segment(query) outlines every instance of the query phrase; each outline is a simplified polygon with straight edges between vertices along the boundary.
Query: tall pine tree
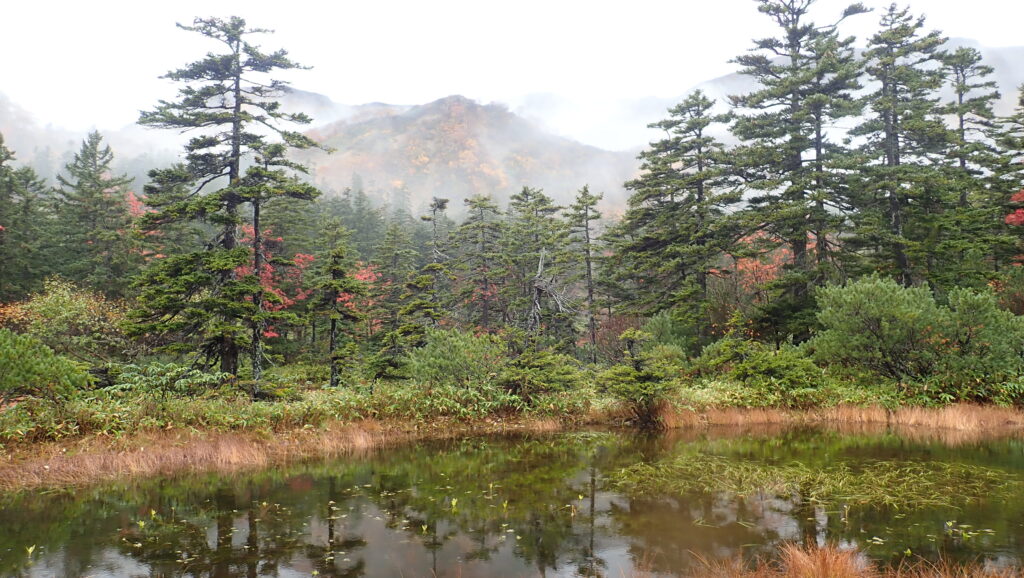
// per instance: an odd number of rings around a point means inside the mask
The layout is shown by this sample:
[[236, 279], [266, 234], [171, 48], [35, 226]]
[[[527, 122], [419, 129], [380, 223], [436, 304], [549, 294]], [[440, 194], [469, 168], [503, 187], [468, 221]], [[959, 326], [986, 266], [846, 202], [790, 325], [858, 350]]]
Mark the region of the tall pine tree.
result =
[[252, 301], [259, 282], [254, 274], [240, 279], [239, 268], [253, 267], [253, 257], [248, 248], [239, 245], [240, 207], [253, 199], [243, 174], [243, 160], [265, 153], [273, 135], [284, 149], [315, 147], [315, 142], [288, 127], [310, 123], [308, 116], [283, 112], [279, 100], [288, 84], [268, 76], [276, 71], [302, 68], [282, 50], [266, 53], [248, 39], [267, 30], [248, 27], [242, 17], [195, 19], [193, 26], [178, 26], [217, 43], [222, 50], [167, 74], [163, 77], [184, 84], [176, 101], [160, 101], [155, 110], [141, 113], [139, 121], [142, 125], [196, 133], [185, 146], [186, 164], [170, 169], [190, 184], [189, 192], [180, 201], [166, 208], [153, 222], [198, 218], [217, 226], [216, 234], [203, 251], [172, 256], [154, 264], [138, 282], [142, 292], [137, 331], [176, 335], [181, 339], [198, 342], [202, 359], [208, 364], [218, 361], [223, 372], [238, 373], [240, 350], [244, 347], [256, 348], [259, 342], [252, 339], [252, 327], [262, 315], [259, 304]]
[[858, 242], [870, 251], [878, 269], [889, 272], [903, 285], [909, 286], [925, 278], [934, 254], [934, 238], [940, 224], [939, 217], [948, 205], [946, 181], [933, 169], [947, 154], [950, 134], [940, 115], [937, 92], [943, 81], [940, 49], [946, 39], [937, 31], [923, 32], [924, 20], [892, 4], [882, 16], [879, 31], [870, 38], [865, 54], [867, 75], [877, 88], [866, 98], [870, 103], [868, 119], [852, 133], [867, 138], [862, 148], [864, 181], [858, 194], [856, 222]]
[[621, 222], [611, 233], [617, 261], [615, 274], [626, 289], [626, 310], [647, 314], [676, 308], [691, 324], [704, 325], [702, 312], [707, 290], [707, 278], [722, 251], [734, 241], [735, 234], [722, 218], [728, 208], [739, 201], [739, 195], [728, 176], [723, 144], [714, 137], [715, 130], [723, 130], [729, 115], [713, 113], [715, 102], [698, 89], [669, 111], [669, 118], [648, 126], [664, 130], [665, 138], [651, 143], [651, 147], [640, 155], [642, 176], [626, 184], [633, 192], [628, 202], [628, 208]]

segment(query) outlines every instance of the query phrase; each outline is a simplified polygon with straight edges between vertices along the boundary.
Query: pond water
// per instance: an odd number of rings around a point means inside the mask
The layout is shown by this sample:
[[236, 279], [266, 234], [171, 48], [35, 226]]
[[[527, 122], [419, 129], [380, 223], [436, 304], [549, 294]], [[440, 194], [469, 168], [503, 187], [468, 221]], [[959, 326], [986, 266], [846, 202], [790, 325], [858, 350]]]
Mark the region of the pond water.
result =
[[784, 541], [855, 546], [885, 565], [906, 557], [947, 558], [1006, 566], [1022, 565], [1024, 553], [1024, 440], [1013, 438], [985, 441], [908, 438], [891, 432], [847, 434], [806, 430], [768, 432], [730, 431], [675, 432], [649, 437], [610, 432], [585, 432], [422, 443], [363, 456], [290, 465], [265, 471], [228, 475], [194, 475], [61, 492], [0, 495], [0, 576], [579, 576], [684, 575], [705, 559], [768, 556]]

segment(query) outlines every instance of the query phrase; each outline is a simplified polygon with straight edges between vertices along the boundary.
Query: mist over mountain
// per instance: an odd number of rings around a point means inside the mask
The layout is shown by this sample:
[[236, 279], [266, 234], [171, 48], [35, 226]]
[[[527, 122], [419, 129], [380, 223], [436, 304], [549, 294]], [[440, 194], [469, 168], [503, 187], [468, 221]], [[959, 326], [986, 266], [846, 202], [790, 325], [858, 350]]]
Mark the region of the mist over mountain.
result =
[[[987, 47], [974, 40], [959, 38], [950, 38], [944, 48], [951, 51], [961, 47], [973, 47], [983, 54], [983, 64], [990, 66], [995, 70], [988, 78], [998, 85], [1001, 97], [992, 104], [996, 115], [1003, 116], [1011, 114], [1017, 105], [1021, 87], [1024, 82], [1024, 46], [1000, 47]], [[729, 96], [749, 93], [758, 89], [756, 81], [748, 76], [735, 72], [696, 84], [683, 94], [688, 94], [698, 89], [702, 90], [708, 98], [715, 100], [717, 108], [723, 113], [729, 109]], [[665, 111], [682, 100], [682, 96], [673, 98], [646, 98], [633, 102], [637, 120], [644, 117], [656, 120], [666, 117]], [[954, 96], [952, 90], [945, 85], [939, 93], [941, 101], [952, 100]], [[726, 142], [736, 142], [732, 135], [722, 134], [717, 136]], [[651, 138], [660, 138], [658, 134], [651, 130]], [[854, 124], [860, 121], [850, 121]]]
[[[490, 194], [501, 200], [525, 186], [540, 187], [561, 202], [568, 202], [579, 188], [588, 183], [593, 191], [606, 192], [606, 204], [620, 206], [626, 197], [623, 183], [639, 171], [635, 152], [609, 152], [549, 133], [499, 104], [483, 105], [457, 95], [422, 105], [398, 105], [375, 103], [354, 106], [335, 103], [324, 95], [293, 89], [282, 100], [283, 109], [305, 112], [316, 120], [309, 134], [334, 152], [313, 151], [301, 155], [311, 165], [314, 182], [328, 194], [337, 194], [358, 181], [376, 203], [408, 203], [414, 210], [426, 205], [432, 196], [449, 197], [457, 211], [462, 199], [478, 194]], [[51, 181], [79, 148], [86, 134], [47, 125], [41, 127], [29, 113], [0, 94], [0, 132], [21, 163], [34, 167], [40, 175]], [[185, 136], [133, 125], [120, 129], [100, 131], [116, 155], [115, 169], [135, 178], [135, 188], [141, 191], [148, 170], [175, 162]]]
[[337, 191], [351, 184], [356, 175], [371, 190], [382, 190], [410, 198], [414, 207], [428, 202], [431, 196], [448, 197], [458, 204], [463, 199], [476, 194], [490, 194], [501, 200], [525, 186], [542, 188], [559, 202], [568, 202], [580, 187], [588, 183], [592, 190], [605, 192], [608, 203], [619, 205], [625, 200], [624, 182], [636, 174], [638, 167], [634, 152], [610, 152], [548, 133], [499, 104], [483, 105], [461, 96], [451, 96], [424, 105], [400, 107], [386, 105], [366, 105], [350, 112], [350, 116], [313, 130], [310, 136], [335, 151], [330, 154], [315, 151], [304, 158], [313, 167], [317, 184], [326, 189]]
[[[330, 155], [320, 151], [303, 153], [303, 160], [311, 165], [314, 182], [328, 194], [336, 194], [357, 183], [378, 203], [407, 203], [417, 211], [434, 195], [450, 198], [456, 211], [464, 198], [478, 194], [490, 194], [500, 201], [524, 186], [540, 187], [560, 202], [565, 204], [582, 185], [589, 185], [592, 191], [605, 193], [605, 208], [622, 208], [627, 194], [622, 184], [640, 171], [636, 155], [648, 142], [663, 137], [658, 131], [644, 127], [667, 116], [666, 110], [680, 101], [690, 90], [670, 98], [650, 97], [580, 106], [559, 95], [541, 94], [512, 104], [484, 104], [456, 95], [425, 104], [340, 104], [325, 95], [294, 89], [281, 99], [285, 110], [306, 112], [315, 120], [309, 134], [335, 151]], [[86, 134], [42, 122], [0, 92], [0, 132], [20, 163], [26, 164], [51, 181], [79, 148]], [[178, 160], [185, 135], [131, 125], [119, 129], [100, 131], [116, 155], [115, 169], [135, 179], [135, 190], [142, 190], [149, 169], [166, 166]], [[1002, 96], [995, 106], [997, 114], [1009, 114], [1017, 103], [1018, 88], [1024, 80], [1024, 47], [986, 47], [973, 40], [951, 39], [948, 47], [967, 46], [978, 48], [995, 71], [991, 78], [998, 83]], [[729, 95], [742, 94], [757, 88], [752, 78], [734, 73], [695, 85], [726, 110]], [[591, 135], [594, 142], [621, 143], [615, 152], [582, 143], [578, 135]], [[734, 141], [729, 134], [720, 134], [722, 141]]]

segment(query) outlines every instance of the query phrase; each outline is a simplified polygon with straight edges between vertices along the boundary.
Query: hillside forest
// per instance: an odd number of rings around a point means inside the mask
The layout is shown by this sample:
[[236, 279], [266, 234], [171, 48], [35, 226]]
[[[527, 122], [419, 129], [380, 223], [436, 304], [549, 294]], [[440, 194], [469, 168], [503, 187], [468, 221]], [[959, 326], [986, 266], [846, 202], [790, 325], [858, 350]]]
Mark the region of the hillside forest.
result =
[[[635, 424], [656, 425], [663, 406], [816, 407], [841, 403], [935, 405], [964, 401], [1010, 405], [1024, 403], [1024, 101], [1007, 117], [992, 111], [1000, 93], [979, 50], [949, 47], [943, 34], [909, 9], [895, 5], [872, 13], [853, 3], [837, 22], [813, 22], [812, 0], [756, 0], [767, 32], [732, 62], [757, 88], [718, 103], [696, 90], [653, 125], [664, 135], [645, 149], [625, 207], [610, 211], [584, 181], [564, 207], [529, 182], [504, 202], [480, 195], [454, 201], [446, 190], [427, 191], [430, 204], [417, 207], [397, 193], [387, 204], [371, 197], [357, 175], [326, 196], [313, 184], [300, 152], [326, 148], [303, 129], [312, 119], [278, 104], [290, 87], [274, 75], [302, 67], [283, 50], [260, 47], [270, 36], [239, 18], [198, 18], [180, 33], [204, 36], [217, 50], [164, 75], [180, 92], [140, 113], [140, 126], [188, 136], [177, 164], [152, 167], [143, 183], [112, 170], [115, 154], [98, 131], [89, 134], [52, 183], [40, 177], [0, 141], [0, 406], [0, 443], [175, 426], [230, 428], [298, 426], [358, 417], [457, 418], [523, 414], [581, 416], [601, 405], [621, 407]], [[861, 41], [842, 33], [845, 20], [875, 17], [878, 31]]]

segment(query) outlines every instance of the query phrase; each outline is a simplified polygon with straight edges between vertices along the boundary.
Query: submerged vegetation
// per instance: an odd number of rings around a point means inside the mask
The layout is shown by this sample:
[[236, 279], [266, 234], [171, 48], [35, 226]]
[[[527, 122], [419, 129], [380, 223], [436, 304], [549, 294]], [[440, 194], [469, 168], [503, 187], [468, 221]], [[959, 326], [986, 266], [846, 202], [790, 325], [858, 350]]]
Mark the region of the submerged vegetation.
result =
[[798, 462], [776, 464], [737, 460], [729, 457], [697, 454], [675, 456], [663, 462], [639, 464], [622, 470], [615, 478], [616, 487], [630, 494], [654, 496], [721, 492], [740, 497], [762, 494], [790, 497], [831, 508], [842, 508], [847, 514], [851, 508], [888, 507], [896, 509], [931, 507], [954, 507], [982, 499], [998, 501], [1020, 490], [1020, 481], [1017, 476], [999, 470], [941, 462], [879, 461], [855, 464], [841, 463], [811, 466]]
[[[532, 575], [573, 572], [585, 575], [698, 575], [726, 560], [735, 577], [739, 568], [778, 572], [788, 559], [774, 553], [789, 543], [811, 557], [844, 556], [857, 560], [862, 570], [956, 567], [1005, 560], [1002, 553], [1019, 551], [1021, 494], [1011, 489], [1019, 480], [1020, 441], [990, 441], [954, 449], [931, 441], [913, 442], [892, 434], [843, 435], [791, 430], [766, 436], [734, 431], [711, 436], [686, 432], [656, 436], [601, 432], [461, 438], [405, 444], [380, 451], [349, 453], [339, 460], [307, 460], [245, 472], [188, 474], [159, 479], [117, 480], [68, 492], [42, 490], [0, 495], [0, 516], [18, 523], [0, 525], [0, 574], [85, 575], [100, 562], [109, 573], [140, 565], [163, 574], [243, 574], [250, 568], [342, 574], [358, 568], [367, 576], [395, 574]], [[908, 493], [906, 503], [841, 505], [809, 504], [797, 493], [733, 495], [725, 493], [732, 479], [684, 494], [637, 494], [619, 489], [619, 474], [643, 463], [671, 463], [703, 454], [725, 461], [821, 464], [840, 454], [852, 471], [889, 461], [895, 451], [904, 455], [893, 464], [902, 470], [906, 461], [938, 458], [952, 467], [933, 470], [940, 493], [956, 495], [964, 478], [975, 472], [993, 495], [978, 497], [979, 486], [966, 486], [967, 500], [949, 499], [956, 507], [920, 500]], [[843, 546], [831, 552], [817, 550], [818, 540]], [[305, 444], [328, 443], [327, 439], [308, 436]], [[841, 576], [827, 571], [805, 576]]]

